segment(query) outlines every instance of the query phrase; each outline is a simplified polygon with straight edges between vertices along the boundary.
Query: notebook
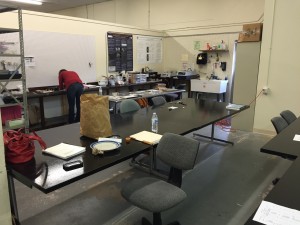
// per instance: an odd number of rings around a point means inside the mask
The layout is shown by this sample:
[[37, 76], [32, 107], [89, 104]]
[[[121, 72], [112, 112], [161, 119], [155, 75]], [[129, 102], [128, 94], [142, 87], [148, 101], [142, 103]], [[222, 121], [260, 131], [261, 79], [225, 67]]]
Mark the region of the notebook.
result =
[[60, 143], [60, 144], [48, 148], [43, 151], [43, 153], [45, 153], [58, 157], [62, 159], [67, 159], [77, 155], [83, 152], [85, 152], [86, 148], [84, 147], [72, 145], [64, 143]]
[[162, 135], [155, 133], [147, 131], [142, 131], [140, 132], [130, 136], [130, 138], [140, 141], [147, 144], [154, 145], [152, 144], [157, 144], [160, 140], [162, 136]]

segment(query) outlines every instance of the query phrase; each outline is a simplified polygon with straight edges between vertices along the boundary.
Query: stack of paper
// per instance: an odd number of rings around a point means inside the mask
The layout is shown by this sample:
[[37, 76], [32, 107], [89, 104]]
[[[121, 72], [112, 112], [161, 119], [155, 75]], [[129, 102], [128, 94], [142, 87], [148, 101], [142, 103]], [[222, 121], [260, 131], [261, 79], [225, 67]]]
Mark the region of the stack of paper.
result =
[[147, 131], [142, 131], [140, 132], [130, 136], [131, 138], [142, 142], [147, 144], [154, 145], [152, 144], [157, 144], [160, 140], [162, 136], [162, 135], [155, 133]]
[[50, 154], [63, 159], [67, 159], [74, 156], [79, 154], [85, 151], [85, 147], [77, 146], [64, 143], [60, 143], [60, 144], [54, 146], [46, 149], [42, 152], [49, 154]]
[[231, 110], [239, 110], [243, 108], [244, 106], [245, 108], [245, 105], [233, 104], [228, 104], [226, 107], [226, 109]]

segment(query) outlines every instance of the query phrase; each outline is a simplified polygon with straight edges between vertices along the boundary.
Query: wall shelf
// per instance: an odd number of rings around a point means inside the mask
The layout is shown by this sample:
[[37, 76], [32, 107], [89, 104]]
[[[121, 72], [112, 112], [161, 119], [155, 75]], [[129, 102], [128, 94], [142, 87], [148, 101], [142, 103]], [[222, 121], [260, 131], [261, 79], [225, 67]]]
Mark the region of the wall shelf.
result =
[[[29, 125], [27, 105], [26, 78], [25, 68], [24, 53], [23, 27], [22, 16], [22, 10], [18, 8], [14, 8], [10, 7], [0, 6], [0, 13], [12, 11], [18, 12], [14, 15], [18, 18], [18, 28], [4, 28], [0, 27], [0, 34], [11, 33], [18, 33], [19, 38], [20, 48], [17, 53], [13, 54], [7, 53], [0, 53], [0, 61], [4, 60], [8, 57], [18, 57], [20, 60], [15, 70], [11, 73], [5, 74], [1, 74], [0, 79], [0, 93], [4, 93], [11, 97], [15, 99], [16, 103], [10, 103], [1, 105], [0, 108], [10, 107], [18, 105], [22, 107], [22, 112], [24, 119], [24, 125], [21, 126], [25, 128], [26, 134], [29, 130]], [[7, 85], [13, 81], [17, 81], [21, 82], [22, 86], [22, 90], [24, 90], [22, 94], [16, 94], [12, 93], [7, 86]], [[19, 74], [19, 70], [21, 70], [21, 75]], [[2, 127], [4, 131], [7, 128]], [[3, 69], [5, 72], [5, 65]], [[7, 41], [6, 41], [8, 43], [12, 43]]]
[[217, 49], [213, 50], [198, 50], [202, 52], [208, 52], [206, 53], [211, 52], [227, 52], [230, 50], [226, 49]]

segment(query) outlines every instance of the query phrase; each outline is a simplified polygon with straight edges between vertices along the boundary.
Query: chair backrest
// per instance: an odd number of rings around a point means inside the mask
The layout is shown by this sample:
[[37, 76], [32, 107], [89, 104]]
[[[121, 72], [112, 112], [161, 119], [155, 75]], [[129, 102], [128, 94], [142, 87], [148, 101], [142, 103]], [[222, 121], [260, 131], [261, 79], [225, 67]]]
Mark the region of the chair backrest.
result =
[[120, 113], [132, 112], [133, 111], [138, 111], [140, 108], [139, 104], [134, 100], [130, 99], [126, 99], [126, 100], [121, 101], [120, 108]]
[[288, 126], [288, 123], [281, 117], [275, 117], [271, 119], [271, 121], [277, 133], [278, 134]]
[[156, 150], [157, 157], [170, 166], [178, 169], [185, 170], [193, 169], [199, 148], [200, 143], [197, 140], [186, 137], [180, 135], [169, 133], [165, 133], [161, 139], [158, 145]]
[[199, 148], [200, 143], [196, 140], [179, 135], [170, 133], [165, 133], [161, 139], [157, 147], [156, 152], [156, 156], [163, 162], [171, 166], [168, 179], [168, 182], [178, 187], [181, 187], [182, 181], [182, 170], [188, 170], [193, 169], [197, 156]]
[[290, 124], [297, 119], [296, 115], [292, 112], [289, 110], [285, 110], [280, 113], [280, 114], [285, 121], [289, 124]]
[[176, 88], [177, 89], [181, 89], [179, 90], [185, 89], [186, 85], [187, 84], [179, 84]]
[[162, 96], [157, 96], [152, 98], [151, 99], [151, 100], [154, 106], [159, 106], [163, 105], [167, 102], [166, 99]]

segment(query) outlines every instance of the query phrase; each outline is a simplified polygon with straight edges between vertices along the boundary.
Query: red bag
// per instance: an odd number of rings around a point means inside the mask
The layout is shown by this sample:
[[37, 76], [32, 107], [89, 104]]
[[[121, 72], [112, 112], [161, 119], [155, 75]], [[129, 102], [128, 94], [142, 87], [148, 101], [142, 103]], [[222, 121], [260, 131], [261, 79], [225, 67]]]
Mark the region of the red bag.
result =
[[5, 150], [5, 157], [7, 162], [14, 163], [22, 163], [26, 162], [30, 160], [34, 157], [35, 149], [34, 142], [32, 141], [37, 140], [43, 149], [46, 149], [46, 145], [44, 141], [33, 131], [33, 135], [23, 133], [24, 128], [22, 128], [17, 131], [13, 130], [6, 131], [3, 135], [4, 144], [6, 149]]

